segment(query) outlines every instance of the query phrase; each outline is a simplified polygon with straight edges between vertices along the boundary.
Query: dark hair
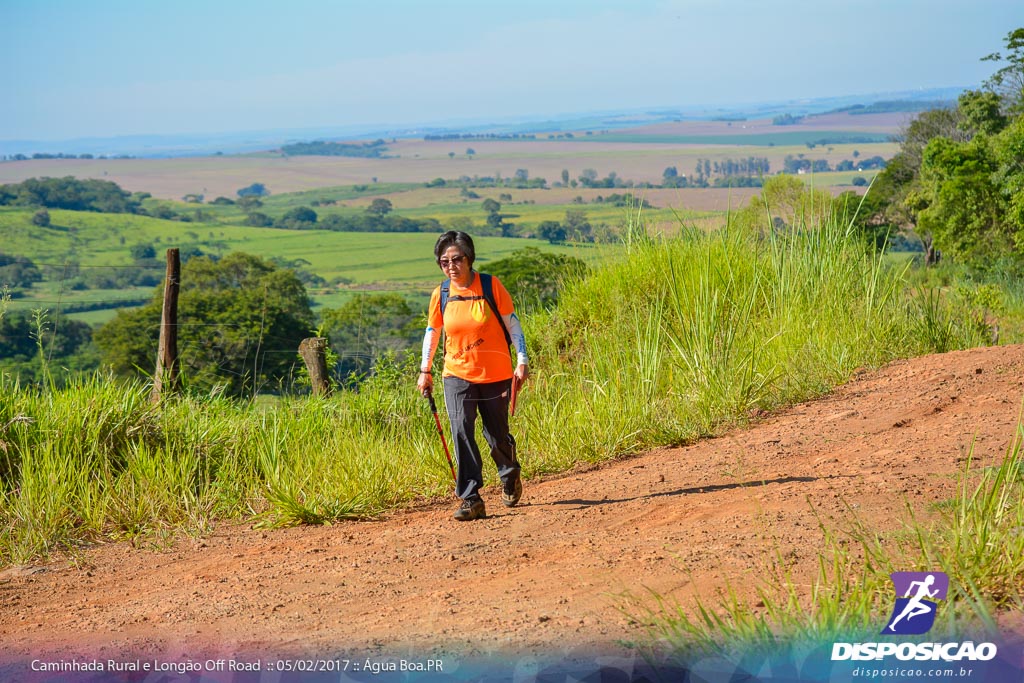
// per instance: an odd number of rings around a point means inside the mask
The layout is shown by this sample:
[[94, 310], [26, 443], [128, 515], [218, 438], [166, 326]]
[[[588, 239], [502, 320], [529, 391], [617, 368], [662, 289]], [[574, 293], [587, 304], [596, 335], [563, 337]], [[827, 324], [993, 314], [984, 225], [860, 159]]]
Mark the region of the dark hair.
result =
[[435, 259], [439, 264], [441, 257], [448, 248], [452, 246], [457, 246], [467, 258], [470, 268], [475, 260], [475, 249], [471, 236], [464, 232], [452, 230], [444, 233], [438, 238], [434, 248]]

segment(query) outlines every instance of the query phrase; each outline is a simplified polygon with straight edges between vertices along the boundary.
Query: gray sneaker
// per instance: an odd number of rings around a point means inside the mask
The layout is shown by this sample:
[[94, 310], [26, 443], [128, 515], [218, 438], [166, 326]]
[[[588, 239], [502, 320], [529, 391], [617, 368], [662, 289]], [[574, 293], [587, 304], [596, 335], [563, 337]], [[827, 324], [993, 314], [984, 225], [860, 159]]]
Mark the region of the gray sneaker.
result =
[[507, 507], [513, 507], [517, 505], [521, 498], [523, 492], [523, 488], [520, 474], [518, 472], [504, 484], [502, 494], [502, 502]]
[[461, 521], [471, 521], [480, 518], [486, 518], [485, 505], [481, 498], [464, 500], [454, 514], [454, 519]]

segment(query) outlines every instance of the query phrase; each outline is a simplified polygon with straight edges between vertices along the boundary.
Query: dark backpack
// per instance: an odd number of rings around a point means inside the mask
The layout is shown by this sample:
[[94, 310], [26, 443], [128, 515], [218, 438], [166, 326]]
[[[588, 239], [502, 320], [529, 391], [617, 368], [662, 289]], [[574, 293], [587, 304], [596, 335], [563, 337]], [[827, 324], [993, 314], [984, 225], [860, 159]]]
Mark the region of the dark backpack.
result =
[[[512, 342], [510, 334], [506, 327], [503, 319], [498, 310], [493, 291], [492, 276], [488, 274], [476, 272], [480, 280], [484, 299], [491, 309], [496, 317], [501, 327], [505, 337], [507, 345], [511, 345]], [[450, 279], [446, 279], [441, 285], [440, 294], [440, 308], [442, 319], [449, 299], [457, 301], [466, 300], [473, 300], [477, 297], [450, 296]]]

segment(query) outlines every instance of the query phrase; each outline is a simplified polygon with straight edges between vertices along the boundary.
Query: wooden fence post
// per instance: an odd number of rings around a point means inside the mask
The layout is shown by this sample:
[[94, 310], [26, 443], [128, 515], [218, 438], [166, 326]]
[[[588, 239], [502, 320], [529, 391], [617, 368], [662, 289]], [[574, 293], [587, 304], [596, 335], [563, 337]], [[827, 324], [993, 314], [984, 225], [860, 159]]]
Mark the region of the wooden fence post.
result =
[[150, 402], [158, 403], [165, 391], [173, 393], [178, 390], [178, 372], [179, 366], [177, 346], [177, 306], [180, 283], [180, 260], [179, 249], [171, 248], [166, 251], [166, 271], [161, 324], [159, 338], [158, 353]]
[[314, 396], [326, 396], [330, 394], [330, 388], [326, 360], [327, 339], [322, 337], [303, 339], [299, 346], [299, 352], [305, 363], [309, 374]]

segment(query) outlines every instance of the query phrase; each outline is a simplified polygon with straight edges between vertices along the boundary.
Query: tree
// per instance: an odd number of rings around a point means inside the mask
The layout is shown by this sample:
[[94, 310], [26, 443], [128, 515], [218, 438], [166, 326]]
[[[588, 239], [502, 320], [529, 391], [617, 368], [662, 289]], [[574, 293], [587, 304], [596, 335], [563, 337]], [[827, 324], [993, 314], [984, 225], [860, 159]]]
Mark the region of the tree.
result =
[[[887, 248], [895, 232], [894, 226], [884, 219], [884, 213], [879, 209], [880, 198], [878, 194], [872, 191], [864, 195], [851, 191], [842, 193], [834, 199], [832, 213], [840, 225], [849, 225], [856, 234], [875, 252]], [[859, 177], [853, 180], [865, 180]]]
[[296, 229], [300, 230], [313, 228], [317, 222], [318, 216], [314, 210], [308, 207], [296, 207], [285, 213], [275, 224], [278, 227], [288, 229]]
[[263, 207], [263, 203], [257, 196], [251, 195], [247, 195], [241, 197], [237, 202], [237, 206], [247, 213]]
[[485, 212], [492, 214], [498, 212], [501, 208], [501, 204], [495, 200], [490, 198], [486, 198], [482, 203], [482, 207]]
[[155, 258], [156, 252], [154, 245], [150, 243], [140, 243], [133, 245], [130, 249], [130, 254], [135, 261]]
[[909, 125], [903, 128], [897, 138], [901, 145], [899, 154], [904, 155], [910, 166], [916, 173], [920, 168], [924, 148], [931, 140], [937, 137], [944, 137], [957, 142], [965, 142], [971, 137], [961, 126], [961, 114], [958, 109], [941, 108], [924, 111], [911, 121]]
[[32, 220], [32, 224], [39, 227], [49, 227], [51, 224], [51, 218], [49, 212], [45, 209], [40, 209], [33, 214]]
[[258, 197], [267, 196], [269, 193], [264, 184], [260, 183], [252, 183], [252, 184], [237, 191], [237, 195], [240, 197]]
[[448, 155], [450, 159], [454, 159], [455, 153], [454, 151], [450, 151], [448, 154]]
[[540, 238], [548, 240], [551, 244], [564, 242], [566, 238], [566, 231], [559, 222], [555, 221], [547, 220], [540, 223], [538, 226], [537, 234]]
[[[182, 365], [182, 376], [191, 388], [204, 393], [220, 386], [228, 394], [236, 395], [285, 384], [296, 369], [298, 345], [313, 327], [313, 316], [306, 290], [297, 276], [255, 256], [234, 251], [218, 261], [205, 257], [192, 258], [183, 264], [179, 304], [179, 353]], [[120, 375], [151, 375], [155, 364], [157, 341], [162, 304], [162, 288], [157, 288], [150, 302], [141, 308], [118, 312], [115, 318], [97, 330], [93, 336], [106, 362]]]
[[[9, 370], [18, 376], [23, 385], [27, 382], [56, 381], [59, 385], [65, 377], [77, 372], [95, 370], [99, 364], [90, 344], [93, 329], [87, 323], [62, 316], [59, 325], [55, 325], [44, 315], [37, 319], [31, 311], [13, 311], [5, 315], [0, 315], [0, 370]], [[39, 353], [39, 343], [46, 351], [46, 365]]]
[[400, 353], [414, 348], [417, 340], [422, 338], [422, 318], [401, 295], [393, 293], [383, 294], [366, 294], [360, 293], [337, 309], [325, 309], [322, 314], [322, 327], [331, 342], [331, 346], [338, 356], [336, 372], [339, 379], [369, 373], [378, 359], [386, 353]]
[[971, 91], [963, 92], [958, 99], [958, 107], [962, 116], [959, 126], [970, 135], [981, 133], [989, 135], [994, 135], [1006, 127], [1008, 119], [1000, 110], [1001, 101], [997, 93], [982, 91]]
[[487, 271], [498, 278], [514, 298], [518, 311], [525, 313], [542, 308], [548, 308], [556, 304], [565, 282], [582, 276], [588, 271], [583, 261], [577, 258], [544, 252], [535, 247], [529, 247], [512, 253], [509, 257], [488, 263]]
[[393, 210], [393, 205], [390, 200], [383, 198], [374, 198], [367, 209], [367, 212], [378, 217], [382, 217], [389, 213]]
[[1024, 114], [1024, 28], [1018, 28], [1008, 33], [1005, 40], [1008, 52], [1004, 55], [998, 52], [985, 56], [981, 61], [1010, 62], [995, 73], [983, 84], [986, 88], [998, 94], [1004, 104], [1004, 108], [1007, 113], [1016, 116]]
[[593, 242], [593, 230], [591, 225], [587, 219], [586, 212], [581, 209], [567, 209], [565, 215], [563, 222], [565, 229], [567, 239], [577, 242]]
[[[919, 214], [928, 204], [928, 194], [922, 191], [920, 175], [925, 146], [933, 139], [944, 138], [958, 142], [965, 142], [971, 137], [961, 124], [963, 117], [958, 109], [939, 108], [922, 112], [903, 129], [899, 137], [900, 151], [886, 163], [884, 168], [876, 177], [869, 193], [871, 215], [865, 218], [873, 224], [891, 226], [892, 232], [903, 231], [915, 234], [921, 242], [924, 250], [926, 265], [935, 265], [939, 257], [934, 238], [927, 226], [919, 226]], [[866, 162], [858, 162], [859, 167]]]
[[248, 214], [247, 215], [244, 224], [248, 226], [257, 227], [271, 227], [274, 223], [273, 219], [267, 214], [259, 212], [253, 212]]
[[570, 178], [570, 174], [567, 168], [561, 171], [561, 177], [563, 186], [567, 186], [569, 182]]
[[17, 184], [0, 186], [0, 204], [9, 204], [47, 208], [55, 208], [78, 211], [92, 211], [108, 213], [139, 213], [141, 199], [123, 190], [113, 182], [101, 180], [80, 180], [70, 176], [60, 178], [31, 178]]
[[763, 231], [767, 228], [767, 215], [785, 225], [800, 229], [809, 226], [819, 225], [825, 221], [832, 209], [832, 196], [828, 191], [811, 189], [799, 179], [791, 175], [778, 175], [765, 179], [760, 196], [752, 197], [748, 205], [737, 213], [737, 221]]
[[26, 257], [8, 255], [0, 252], [0, 290], [4, 287], [21, 288], [31, 287], [33, 283], [42, 281], [42, 274], [34, 262]]
[[926, 146], [922, 162], [919, 198], [918, 223], [923, 230], [933, 235], [937, 246], [946, 254], [973, 266], [983, 266], [997, 254], [1008, 252], [1011, 244], [1009, 236], [1004, 229], [1002, 201], [998, 190], [991, 180], [997, 166], [985, 138], [959, 143], [944, 137], [936, 137]]
[[993, 142], [995, 149], [997, 168], [993, 179], [1000, 188], [1007, 203], [1007, 216], [1008, 228], [1013, 232], [1016, 246], [1019, 252], [1024, 253], [1024, 114], [1015, 118], [1011, 124], [999, 134]]

